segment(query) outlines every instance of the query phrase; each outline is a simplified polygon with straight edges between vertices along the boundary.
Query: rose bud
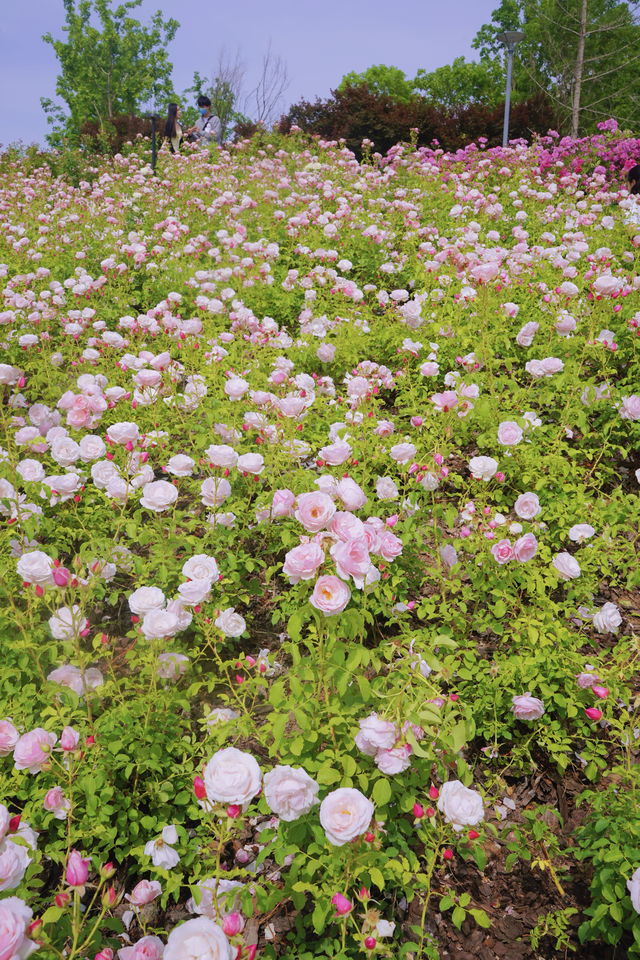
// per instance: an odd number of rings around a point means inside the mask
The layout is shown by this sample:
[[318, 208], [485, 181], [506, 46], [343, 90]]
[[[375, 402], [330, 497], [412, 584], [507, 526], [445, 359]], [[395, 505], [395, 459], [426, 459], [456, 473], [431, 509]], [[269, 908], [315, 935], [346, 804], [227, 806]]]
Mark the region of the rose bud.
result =
[[201, 800], [207, 797], [206, 787], [202, 778], [198, 776], [194, 777], [193, 785], [194, 793], [197, 799]]
[[585, 708], [585, 713], [587, 717], [591, 720], [596, 721], [600, 720], [602, 716], [602, 711], [595, 707]]
[[375, 938], [371, 937], [367, 937], [364, 941], [364, 945], [367, 950], [371, 950], [375, 949], [376, 943]]
[[431, 786], [429, 790], [429, 797], [433, 800], [438, 799], [439, 795], [439, 791], [438, 790], [435, 786]]
[[349, 913], [353, 908], [353, 906], [349, 900], [340, 893], [336, 893], [332, 898], [331, 902], [336, 908], [336, 916], [345, 915]]
[[66, 882], [71, 886], [83, 886], [88, 877], [88, 871], [90, 858], [84, 859], [78, 851], [72, 850], [69, 855], [66, 871]]
[[239, 817], [242, 812], [242, 807], [236, 804], [232, 804], [227, 807], [226, 814], [231, 819], [235, 819]]
[[609, 689], [599, 684], [594, 684], [591, 688], [594, 695], [598, 698], [603, 699], [607, 698], [609, 694]]
[[415, 802], [413, 806], [413, 814], [416, 819], [420, 819], [425, 816], [425, 811], [421, 804]]
[[453, 851], [449, 848], [445, 848], [443, 851], [443, 858], [446, 860], [452, 860], [454, 856]]
[[242, 918], [236, 911], [224, 917], [222, 921], [222, 928], [227, 937], [232, 937], [240, 933], [244, 926]]

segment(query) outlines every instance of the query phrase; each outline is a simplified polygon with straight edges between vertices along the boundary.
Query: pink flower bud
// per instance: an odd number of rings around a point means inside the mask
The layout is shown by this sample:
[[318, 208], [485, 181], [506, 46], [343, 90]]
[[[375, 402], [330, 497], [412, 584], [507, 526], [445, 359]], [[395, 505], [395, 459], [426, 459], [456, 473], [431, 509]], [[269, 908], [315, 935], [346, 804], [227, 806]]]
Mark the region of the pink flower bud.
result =
[[68, 884], [75, 887], [84, 885], [88, 877], [90, 858], [84, 859], [77, 850], [72, 850], [69, 855], [65, 877]]
[[197, 799], [205, 799], [207, 796], [206, 788], [204, 782], [202, 778], [197, 775], [194, 779], [193, 784], [194, 792]]
[[55, 584], [60, 587], [63, 587], [67, 585], [71, 577], [71, 573], [66, 567], [58, 566], [52, 570], [52, 578]]
[[443, 851], [443, 858], [446, 860], [452, 860], [454, 856], [453, 851], [449, 848], [445, 848]]
[[439, 795], [439, 791], [438, 790], [435, 786], [431, 786], [429, 790], [429, 797], [433, 800], [434, 800], [438, 799]]
[[371, 950], [375, 949], [376, 943], [375, 938], [371, 937], [367, 937], [364, 941], [364, 945], [367, 950]]
[[57, 893], [54, 899], [54, 902], [57, 907], [62, 908], [66, 907], [70, 901], [69, 894], [65, 893]]
[[606, 699], [609, 694], [609, 689], [599, 684], [595, 684], [590, 688], [595, 696], [600, 699]]
[[243, 922], [241, 917], [236, 911], [224, 917], [222, 921], [222, 928], [227, 937], [232, 937], [240, 933], [243, 927]]
[[242, 865], [248, 863], [249, 859], [249, 853], [244, 849], [242, 848], [236, 851], [235, 858], [238, 863]]
[[113, 952], [110, 948], [106, 947], [95, 955], [95, 960], [113, 960]]
[[68, 752], [75, 750], [79, 741], [79, 733], [69, 726], [63, 727], [63, 730], [60, 739], [60, 745], [63, 751]]
[[353, 906], [351, 902], [346, 897], [339, 893], [335, 893], [331, 901], [336, 909], [336, 916], [346, 915], [352, 910]]
[[235, 819], [239, 817], [242, 812], [242, 807], [236, 804], [232, 804], [227, 807], [226, 814], [231, 819]]
[[420, 803], [415, 802], [413, 806], [413, 814], [416, 819], [421, 819], [425, 813], [424, 809]]
[[597, 708], [593, 707], [585, 708], [585, 713], [587, 717], [591, 720], [595, 721], [599, 721], [602, 717], [602, 712]]
[[435, 454], [434, 457], [434, 461], [436, 465], [440, 466], [443, 462], [443, 456], [440, 454]]

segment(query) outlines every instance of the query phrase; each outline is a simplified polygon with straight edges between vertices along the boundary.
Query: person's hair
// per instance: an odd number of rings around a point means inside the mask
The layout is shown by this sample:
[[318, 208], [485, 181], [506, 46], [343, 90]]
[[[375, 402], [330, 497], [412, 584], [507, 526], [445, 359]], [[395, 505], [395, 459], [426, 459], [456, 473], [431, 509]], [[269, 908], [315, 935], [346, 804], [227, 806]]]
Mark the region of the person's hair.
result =
[[211, 101], [208, 97], [204, 95], [199, 95], [197, 102], [197, 107], [211, 107]]
[[164, 131], [164, 136], [170, 139], [176, 136], [176, 129], [178, 105], [175, 103], [170, 103], [168, 107], [168, 113]]
[[627, 177], [631, 185], [631, 194], [640, 195], [640, 164], [637, 164], [628, 171]]

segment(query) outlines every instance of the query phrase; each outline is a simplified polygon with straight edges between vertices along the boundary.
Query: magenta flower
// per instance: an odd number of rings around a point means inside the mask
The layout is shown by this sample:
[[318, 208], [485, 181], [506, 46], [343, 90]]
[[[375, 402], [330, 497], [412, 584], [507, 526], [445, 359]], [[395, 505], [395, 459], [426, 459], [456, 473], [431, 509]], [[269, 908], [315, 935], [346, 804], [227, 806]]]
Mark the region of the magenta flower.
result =
[[67, 883], [71, 886], [78, 887], [84, 885], [88, 877], [90, 858], [83, 858], [77, 850], [72, 850], [69, 855], [67, 865], [65, 878]]

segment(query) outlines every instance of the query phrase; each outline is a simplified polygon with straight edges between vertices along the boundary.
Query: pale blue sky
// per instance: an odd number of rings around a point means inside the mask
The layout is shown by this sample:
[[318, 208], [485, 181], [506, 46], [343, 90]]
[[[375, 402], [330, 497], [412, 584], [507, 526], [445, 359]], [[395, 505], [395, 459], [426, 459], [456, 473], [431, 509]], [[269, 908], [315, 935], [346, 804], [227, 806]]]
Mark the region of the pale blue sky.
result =
[[[282, 0], [209, 0], [145, 0], [134, 14], [144, 23], [157, 8], [180, 22], [180, 28], [169, 50], [178, 92], [190, 85], [194, 68], [208, 75], [216, 62], [218, 49], [222, 44], [233, 54], [238, 48], [247, 68], [247, 85], [255, 84], [263, 56], [270, 38], [273, 51], [287, 62], [290, 82], [283, 107], [303, 99], [325, 98], [346, 72], [381, 63], [398, 66], [412, 77], [420, 66], [429, 70], [450, 62], [457, 56], [474, 57], [470, 44], [479, 27], [489, 19], [499, 0]], [[64, 13], [62, 0], [15, 0], [4, 5], [0, 26], [0, 85], [5, 102], [0, 143], [44, 141], [47, 128], [39, 97], [54, 96], [58, 63], [51, 47], [40, 40], [45, 31], [61, 38]]]

